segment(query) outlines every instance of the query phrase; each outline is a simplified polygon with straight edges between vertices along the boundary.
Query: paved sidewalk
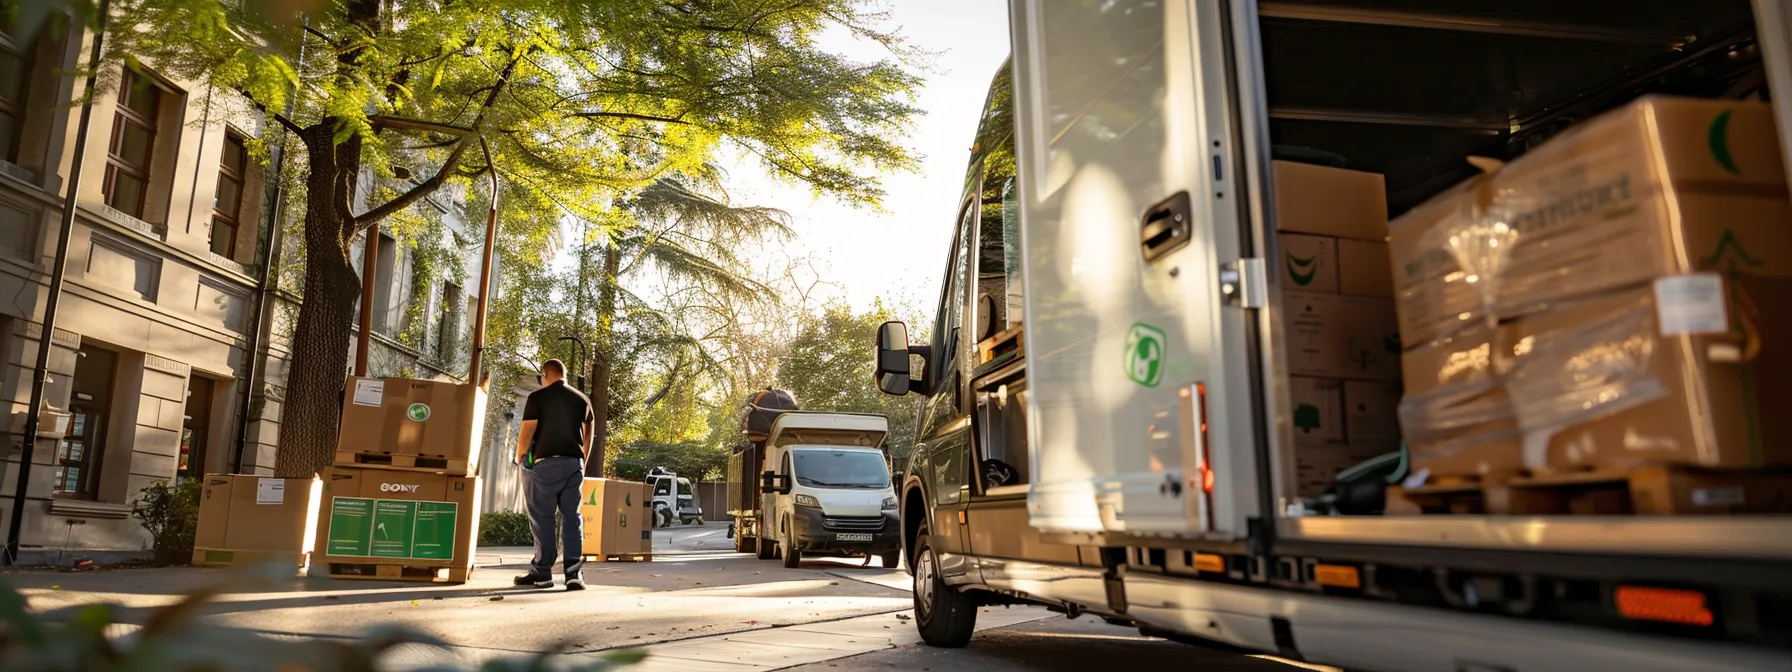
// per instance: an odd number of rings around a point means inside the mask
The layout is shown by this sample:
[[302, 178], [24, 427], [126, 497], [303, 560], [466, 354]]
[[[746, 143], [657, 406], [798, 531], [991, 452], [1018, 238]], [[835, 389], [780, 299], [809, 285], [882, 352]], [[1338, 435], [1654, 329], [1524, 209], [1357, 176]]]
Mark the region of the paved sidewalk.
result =
[[[832, 621], [766, 629], [656, 644], [645, 648], [649, 658], [629, 670], [643, 672], [760, 672], [834, 660], [921, 643], [909, 609], [897, 612]], [[1056, 615], [1042, 608], [1032, 607], [1000, 608], [984, 608], [978, 617], [977, 631], [981, 631], [1050, 618]]]

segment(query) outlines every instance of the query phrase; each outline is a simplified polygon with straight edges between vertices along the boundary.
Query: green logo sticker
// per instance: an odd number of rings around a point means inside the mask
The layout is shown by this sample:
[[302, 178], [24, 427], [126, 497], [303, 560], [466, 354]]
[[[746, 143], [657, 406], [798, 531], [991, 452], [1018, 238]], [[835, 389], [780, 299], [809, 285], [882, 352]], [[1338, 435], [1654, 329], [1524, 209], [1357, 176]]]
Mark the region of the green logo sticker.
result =
[[426, 404], [420, 403], [413, 403], [407, 409], [407, 416], [411, 421], [422, 422], [428, 420], [431, 414], [430, 408]]
[[1129, 331], [1126, 339], [1124, 363], [1127, 376], [1134, 382], [1147, 387], [1155, 387], [1161, 382], [1167, 337], [1162, 330], [1142, 323], [1135, 323]]
[[1321, 424], [1319, 407], [1310, 404], [1298, 404], [1294, 414], [1294, 424], [1304, 434], [1309, 433], [1314, 429], [1320, 428]]
[[1318, 256], [1313, 256], [1303, 259], [1294, 256], [1287, 252], [1286, 257], [1289, 263], [1289, 276], [1297, 286], [1307, 286], [1316, 278], [1317, 269], [1315, 262]]
[[597, 490], [593, 489], [591, 492], [586, 504], [594, 506], [599, 505], [599, 502], [597, 496]]
[[625, 507], [633, 507], [632, 498], [632, 492], [625, 492]]
[[1708, 130], [1708, 144], [1714, 160], [1729, 173], [1736, 175], [1740, 174], [1729, 146], [1728, 127], [1734, 110], [1726, 110], [1715, 118]]

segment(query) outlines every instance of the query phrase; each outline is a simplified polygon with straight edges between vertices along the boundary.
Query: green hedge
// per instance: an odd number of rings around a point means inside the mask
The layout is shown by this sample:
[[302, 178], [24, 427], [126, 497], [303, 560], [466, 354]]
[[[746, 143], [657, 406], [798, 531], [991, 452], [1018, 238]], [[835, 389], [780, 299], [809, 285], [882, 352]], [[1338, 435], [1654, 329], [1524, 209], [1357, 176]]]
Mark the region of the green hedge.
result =
[[480, 521], [479, 546], [529, 546], [534, 543], [527, 514], [517, 512], [489, 512], [482, 514]]

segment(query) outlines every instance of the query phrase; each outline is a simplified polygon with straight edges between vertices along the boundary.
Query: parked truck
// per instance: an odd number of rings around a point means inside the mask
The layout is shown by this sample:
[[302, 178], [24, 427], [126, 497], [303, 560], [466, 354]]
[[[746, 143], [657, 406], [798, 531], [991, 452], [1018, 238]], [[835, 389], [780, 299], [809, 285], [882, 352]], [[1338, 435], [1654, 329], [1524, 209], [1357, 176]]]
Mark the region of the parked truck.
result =
[[797, 410], [798, 406], [794, 396], [786, 390], [768, 388], [751, 395], [736, 412], [744, 441], [732, 451], [726, 468], [727, 512], [732, 520], [729, 531], [734, 539], [737, 552], [757, 554], [760, 559], [773, 559], [776, 546], [769, 541], [763, 545], [759, 542], [763, 503], [761, 477], [763, 470], [765, 446], [775, 420], [782, 414]]
[[1784, 495], [1792, 442], [1766, 409], [1786, 407], [1788, 288], [1792, 259], [1785, 159], [1792, 107], [1765, 104], [1764, 90], [1792, 91], [1792, 14], [1784, 1], [1411, 3], [1388, 0], [1011, 1], [1012, 60], [993, 81], [973, 146], [934, 318], [913, 337], [900, 321], [877, 333], [875, 384], [886, 394], [922, 397], [913, 453], [898, 494], [918, 630], [932, 646], [967, 645], [980, 606], [1021, 602], [1086, 613], [1180, 641], [1215, 642], [1353, 670], [1792, 670], [1792, 522]]

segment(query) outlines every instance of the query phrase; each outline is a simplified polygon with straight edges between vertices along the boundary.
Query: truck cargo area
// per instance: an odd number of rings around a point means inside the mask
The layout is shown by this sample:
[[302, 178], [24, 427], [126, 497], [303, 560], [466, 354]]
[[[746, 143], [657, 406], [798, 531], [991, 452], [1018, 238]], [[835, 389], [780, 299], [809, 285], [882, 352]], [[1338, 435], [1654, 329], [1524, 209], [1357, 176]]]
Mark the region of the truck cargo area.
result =
[[[1265, 388], [1278, 430], [1276, 499], [1263, 502], [1276, 515], [1274, 565], [1243, 571], [1319, 591], [1502, 613], [1785, 645], [1790, 632], [1781, 618], [1792, 594], [1786, 562], [1792, 558], [1792, 480], [1785, 471], [1763, 468], [1727, 472], [1671, 467], [1649, 483], [1622, 470], [1520, 475], [1508, 481], [1414, 477], [1410, 469], [1382, 469], [1367, 488], [1388, 488], [1382, 503], [1320, 512], [1303, 505], [1292, 468], [1302, 448], [1288, 428], [1299, 420], [1274, 394], [1287, 375], [1269, 368]], [[1426, 2], [1415, 0], [1317, 0], [1258, 3], [1268, 134], [1279, 158], [1384, 175], [1390, 220], [1480, 172], [1467, 157], [1515, 159], [1577, 124], [1649, 94], [1732, 100], [1768, 100], [1768, 80], [1749, 2]], [[1627, 590], [1683, 602], [1688, 611], [1646, 624], [1623, 602]], [[1140, 548], [1138, 565], [1163, 571], [1199, 564], [1194, 550], [1180, 560]], [[1716, 507], [1690, 512], [1692, 499], [1746, 491], [1750, 506]]]

